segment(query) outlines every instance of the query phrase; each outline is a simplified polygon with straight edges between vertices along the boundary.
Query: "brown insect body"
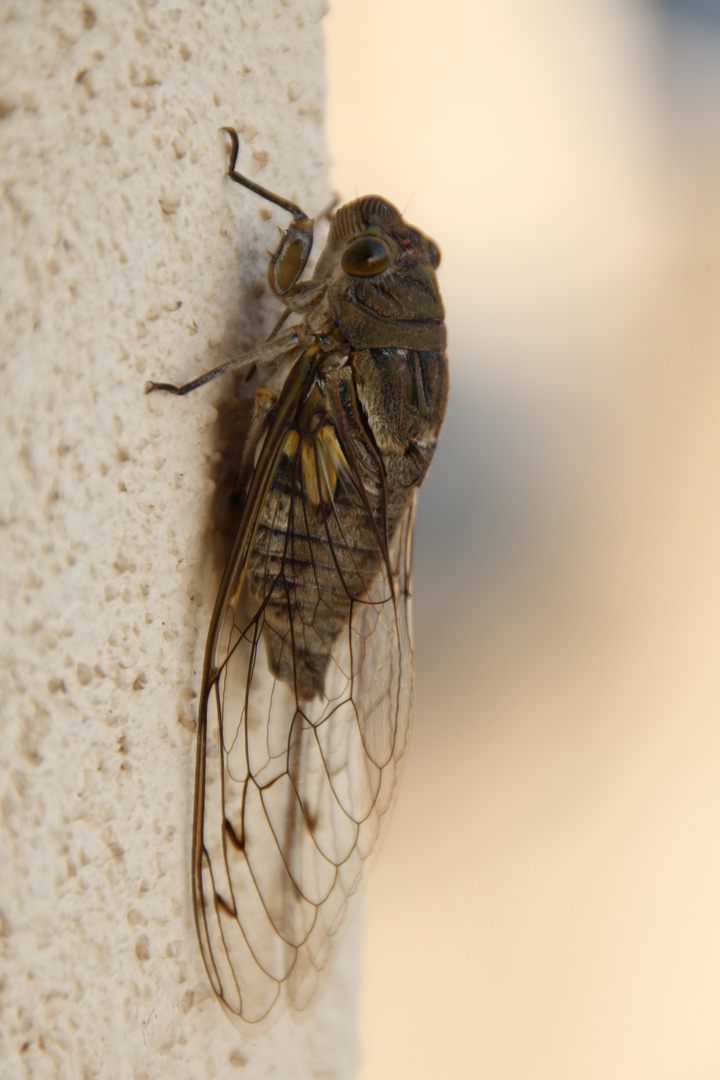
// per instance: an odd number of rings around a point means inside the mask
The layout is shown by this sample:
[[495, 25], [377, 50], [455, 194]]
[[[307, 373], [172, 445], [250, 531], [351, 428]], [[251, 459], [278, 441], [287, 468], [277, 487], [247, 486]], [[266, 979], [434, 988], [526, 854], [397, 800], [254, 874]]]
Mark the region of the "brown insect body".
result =
[[193, 861], [194, 902], [198, 935], [211, 985], [232, 1016], [243, 1024], [266, 1026], [287, 1003], [303, 1009], [331, 952], [366, 860], [389, 808], [409, 741], [412, 707], [409, 581], [414, 499], [432, 458], [445, 411], [448, 387], [444, 318], [435, 272], [439, 259], [437, 247], [380, 197], [363, 197], [339, 209], [332, 218], [328, 240], [309, 281], [299, 281], [310, 252], [313, 224], [303, 213], [234, 172], [238, 138], [232, 133], [231, 177], [289, 210], [295, 217], [269, 264], [270, 285], [300, 322], [265, 346], [261, 354], [288, 372], [275, 402], [256, 423], [256, 465], [210, 627], [200, 703]]
[[[310, 300], [303, 357], [317, 349], [322, 355], [301, 391], [302, 404], [284, 442], [281, 462], [262, 509], [249, 560], [250, 589], [257, 602], [271, 594], [265, 614], [265, 632], [275, 674], [296, 688], [301, 702], [321, 693], [333, 643], [349, 620], [350, 608], [367, 593], [416, 487], [424, 477], [434, 451], [448, 398], [443, 313], [428, 241], [405, 224], [397, 211], [378, 197], [366, 197], [341, 208], [333, 218], [329, 239], [312, 280], [284, 299], [291, 310], [303, 312]], [[344, 270], [341, 259], [348, 243], [370, 235], [392, 251], [392, 262], [382, 273], [355, 277]]]

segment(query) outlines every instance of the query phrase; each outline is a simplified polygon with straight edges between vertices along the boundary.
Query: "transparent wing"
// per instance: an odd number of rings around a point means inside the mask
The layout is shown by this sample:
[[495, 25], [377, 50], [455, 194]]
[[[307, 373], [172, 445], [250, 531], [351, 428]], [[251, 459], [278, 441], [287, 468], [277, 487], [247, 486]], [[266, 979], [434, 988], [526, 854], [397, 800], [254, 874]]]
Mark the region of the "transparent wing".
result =
[[334, 427], [306, 439], [288, 422], [260, 456], [250, 502], [215, 612], [201, 698], [193, 864], [196, 923], [204, 960], [214, 991], [236, 1019], [259, 1026], [290, 1004], [300, 1011], [312, 998], [321, 971], [326, 968], [357, 891], [362, 869], [386, 820], [409, 741], [413, 701], [413, 671], [409, 619], [409, 580], [414, 494], [407, 495], [394, 528], [388, 529], [385, 494], [335, 441]]

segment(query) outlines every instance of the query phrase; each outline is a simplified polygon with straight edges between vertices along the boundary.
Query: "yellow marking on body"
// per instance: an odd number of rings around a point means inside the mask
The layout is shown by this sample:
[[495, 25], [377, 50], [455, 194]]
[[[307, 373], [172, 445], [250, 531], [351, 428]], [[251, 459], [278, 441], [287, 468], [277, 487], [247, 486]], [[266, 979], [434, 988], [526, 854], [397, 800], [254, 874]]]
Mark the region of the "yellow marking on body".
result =
[[313, 505], [318, 507], [321, 502], [330, 505], [333, 501], [339, 475], [347, 474], [347, 462], [338, 441], [334, 428], [329, 424], [325, 424], [316, 434], [314, 439], [304, 442], [302, 449], [302, 465], [306, 491]]
[[332, 493], [335, 489], [338, 475], [347, 476], [349, 471], [349, 467], [333, 426], [327, 423], [318, 434], [318, 440], [321, 450], [321, 460], [326, 457], [332, 472]]
[[317, 480], [316, 461], [316, 454], [314, 441], [304, 441], [302, 448], [302, 466], [305, 490], [312, 504], [317, 507], [320, 503], [320, 498]]
[[297, 430], [291, 429], [287, 434], [283, 442], [282, 451], [288, 458], [294, 456], [297, 451], [300, 441], [300, 436]]

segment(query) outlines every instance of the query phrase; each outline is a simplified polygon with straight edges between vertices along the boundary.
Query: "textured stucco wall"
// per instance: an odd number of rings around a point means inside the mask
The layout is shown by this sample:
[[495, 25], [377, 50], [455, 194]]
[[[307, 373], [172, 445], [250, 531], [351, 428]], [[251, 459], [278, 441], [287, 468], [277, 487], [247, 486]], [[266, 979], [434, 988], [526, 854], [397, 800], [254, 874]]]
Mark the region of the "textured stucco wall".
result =
[[285, 219], [224, 178], [226, 155], [218, 127], [233, 124], [242, 133], [241, 169], [315, 213], [330, 201], [323, 124], [325, 88], [321, 0], [62, 2], [3, 5], [0, 140], [2, 259], [1, 599], [3, 603], [0, 876], [2, 968], [0, 1071], [8, 1077], [332, 1077], [353, 1076], [356, 1056], [352, 941], [313, 1017], [299, 1028], [286, 1018], [264, 1039], [243, 1043], [209, 992], [192, 924], [189, 875], [194, 749], [194, 703], [213, 591], [207, 524], [213, 501], [214, 425], [222, 384], [182, 400], [143, 393], [146, 378], [187, 379], [217, 364], [266, 332], [278, 311], [265, 283], [266, 254]]

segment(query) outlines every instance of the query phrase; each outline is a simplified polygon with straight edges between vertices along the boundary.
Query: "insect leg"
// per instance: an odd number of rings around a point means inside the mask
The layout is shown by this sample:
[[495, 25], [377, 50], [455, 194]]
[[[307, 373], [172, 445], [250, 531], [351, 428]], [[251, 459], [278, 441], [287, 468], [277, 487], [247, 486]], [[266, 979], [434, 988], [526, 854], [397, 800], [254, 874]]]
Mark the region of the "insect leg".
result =
[[292, 327], [279, 337], [210, 371], [187, 383], [180, 386], [172, 384], [150, 381], [146, 383], [145, 392], [150, 393], [157, 390], [163, 391], [182, 396], [231, 371], [240, 370], [262, 363], [270, 362], [298, 344], [302, 339], [301, 333], [296, 327]]
[[227, 174], [232, 180], [236, 182], [283, 209], [292, 215], [296, 222], [311, 222], [310, 218], [295, 204], [290, 201], [276, 195], [265, 188], [239, 173], [235, 169], [239, 152], [239, 139], [236, 131], [228, 126], [220, 129], [228, 134], [231, 140], [230, 157]]
[[314, 222], [295, 204], [276, 195], [237, 172], [235, 168], [239, 151], [239, 141], [237, 133], [231, 128], [226, 127], [221, 129], [229, 135], [231, 142], [229, 162], [227, 175], [234, 181], [247, 188], [292, 215], [294, 221], [283, 234], [277, 249], [271, 257], [268, 269], [268, 277], [271, 288], [280, 299], [292, 293], [307, 264], [313, 246], [313, 230]]

